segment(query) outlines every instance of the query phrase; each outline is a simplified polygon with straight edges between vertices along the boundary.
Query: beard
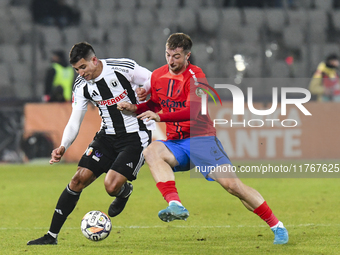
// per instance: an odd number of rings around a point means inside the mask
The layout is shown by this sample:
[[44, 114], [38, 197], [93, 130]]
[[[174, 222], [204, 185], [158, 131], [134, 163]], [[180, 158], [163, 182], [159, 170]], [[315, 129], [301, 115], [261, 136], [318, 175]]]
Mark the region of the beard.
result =
[[169, 65], [170, 70], [176, 73], [177, 72], [181, 71], [184, 65], [182, 64], [174, 66], [173, 67]]

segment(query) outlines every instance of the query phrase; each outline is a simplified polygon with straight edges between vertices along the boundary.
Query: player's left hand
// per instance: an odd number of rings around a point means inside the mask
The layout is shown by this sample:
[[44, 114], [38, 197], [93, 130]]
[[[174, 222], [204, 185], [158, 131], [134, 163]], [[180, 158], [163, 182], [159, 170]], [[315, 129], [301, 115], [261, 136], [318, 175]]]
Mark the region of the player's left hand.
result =
[[145, 101], [147, 97], [147, 93], [145, 89], [140, 87], [136, 89], [136, 93], [138, 97], [139, 101]]
[[144, 112], [137, 116], [137, 118], [142, 119], [142, 120], [146, 119], [146, 121], [153, 120], [157, 121], [155, 122], [160, 122], [160, 118], [158, 114], [149, 110], [145, 112]]

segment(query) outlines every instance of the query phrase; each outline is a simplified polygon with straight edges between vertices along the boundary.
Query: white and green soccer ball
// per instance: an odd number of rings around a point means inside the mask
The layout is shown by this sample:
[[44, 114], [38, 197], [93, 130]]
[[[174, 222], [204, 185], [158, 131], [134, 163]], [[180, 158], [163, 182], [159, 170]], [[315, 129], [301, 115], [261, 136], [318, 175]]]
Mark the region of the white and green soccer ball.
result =
[[84, 236], [90, 240], [95, 241], [99, 241], [103, 240], [108, 237], [110, 233], [112, 228], [112, 224], [110, 219], [109, 216], [104, 213], [100, 211], [89, 211], [83, 218], [81, 222], [81, 230]]

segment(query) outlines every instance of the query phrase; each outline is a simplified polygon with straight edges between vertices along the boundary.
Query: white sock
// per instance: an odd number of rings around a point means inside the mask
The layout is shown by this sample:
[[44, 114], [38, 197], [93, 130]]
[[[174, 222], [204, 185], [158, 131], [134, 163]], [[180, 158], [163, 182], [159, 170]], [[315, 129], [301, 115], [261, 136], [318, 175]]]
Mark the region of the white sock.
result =
[[58, 234], [53, 233], [49, 231], [48, 230], [48, 234], [55, 238], [57, 238]]
[[280, 221], [274, 226], [270, 228], [273, 229], [277, 227], [283, 228], [284, 226], [282, 222]]
[[183, 206], [179, 201], [173, 200], [169, 202], [169, 205], [171, 205], [171, 203], [176, 203], [178, 205]]

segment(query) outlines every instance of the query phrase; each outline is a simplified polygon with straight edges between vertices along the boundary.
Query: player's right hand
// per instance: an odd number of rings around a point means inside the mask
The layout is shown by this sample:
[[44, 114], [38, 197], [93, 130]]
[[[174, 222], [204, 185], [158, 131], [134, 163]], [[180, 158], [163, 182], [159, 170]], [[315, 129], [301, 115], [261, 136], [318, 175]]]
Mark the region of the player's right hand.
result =
[[64, 146], [60, 146], [60, 147], [53, 150], [51, 154], [51, 158], [49, 162], [51, 164], [55, 163], [60, 162], [61, 159], [65, 152], [65, 148]]

